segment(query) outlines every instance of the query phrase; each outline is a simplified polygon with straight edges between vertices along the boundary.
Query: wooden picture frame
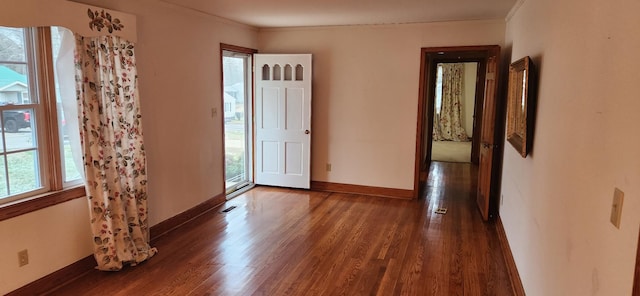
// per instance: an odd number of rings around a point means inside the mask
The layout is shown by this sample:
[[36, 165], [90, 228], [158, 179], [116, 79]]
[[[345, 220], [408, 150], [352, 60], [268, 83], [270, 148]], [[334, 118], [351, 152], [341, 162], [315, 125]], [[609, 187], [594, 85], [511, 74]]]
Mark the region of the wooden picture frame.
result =
[[535, 105], [536, 75], [533, 63], [530, 58], [527, 56], [510, 64], [509, 73], [507, 112], [507, 140], [517, 151], [524, 159], [531, 152], [535, 113]]

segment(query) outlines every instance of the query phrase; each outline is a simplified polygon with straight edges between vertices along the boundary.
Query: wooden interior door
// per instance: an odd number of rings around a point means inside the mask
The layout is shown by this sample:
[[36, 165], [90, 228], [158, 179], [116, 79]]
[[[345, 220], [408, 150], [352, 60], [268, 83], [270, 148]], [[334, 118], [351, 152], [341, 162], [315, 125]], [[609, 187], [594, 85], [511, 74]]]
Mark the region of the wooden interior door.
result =
[[312, 59], [311, 54], [254, 54], [256, 71], [255, 88], [255, 184], [310, 189], [311, 112], [311, 87]]
[[639, 235], [637, 250], [636, 264], [635, 268], [634, 279], [632, 294], [634, 296], [640, 296], [640, 232]]
[[497, 96], [498, 66], [499, 48], [495, 47], [489, 50], [487, 59], [485, 81], [485, 91], [483, 107], [483, 121], [481, 129], [480, 148], [480, 155], [478, 177], [478, 191], [476, 199], [477, 204], [482, 215], [483, 220], [488, 220], [490, 213], [490, 203], [492, 191], [492, 186], [494, 182], [493, 178], [494, 164], [494, 159], [498, 145], [496, 142], [496, 136]]

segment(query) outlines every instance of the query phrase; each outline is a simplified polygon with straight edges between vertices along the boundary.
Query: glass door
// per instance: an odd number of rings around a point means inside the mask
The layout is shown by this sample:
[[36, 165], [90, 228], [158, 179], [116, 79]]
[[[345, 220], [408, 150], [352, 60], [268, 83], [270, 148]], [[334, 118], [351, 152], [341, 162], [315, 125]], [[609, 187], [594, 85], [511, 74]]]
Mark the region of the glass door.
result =
[[225, 185], [227, 194], [252, 184], [252, 161], [251, 157], [252, 137], [251, 122], [252, 115], [251, 92], [251, 54], [241, 53], [224, 50], [222, 59], [223, 75], [223, 92], [225, 148]]

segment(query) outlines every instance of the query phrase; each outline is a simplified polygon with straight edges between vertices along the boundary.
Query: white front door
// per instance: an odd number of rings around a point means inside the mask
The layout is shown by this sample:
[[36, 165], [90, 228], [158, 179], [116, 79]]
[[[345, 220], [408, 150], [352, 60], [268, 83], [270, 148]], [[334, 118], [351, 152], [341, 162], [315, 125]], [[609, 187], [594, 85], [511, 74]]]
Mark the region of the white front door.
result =
[[255, 64], [255, 161], [255, 184], [310, 189], [311, 90], [311, 54], [255, 54], [254, 58]]

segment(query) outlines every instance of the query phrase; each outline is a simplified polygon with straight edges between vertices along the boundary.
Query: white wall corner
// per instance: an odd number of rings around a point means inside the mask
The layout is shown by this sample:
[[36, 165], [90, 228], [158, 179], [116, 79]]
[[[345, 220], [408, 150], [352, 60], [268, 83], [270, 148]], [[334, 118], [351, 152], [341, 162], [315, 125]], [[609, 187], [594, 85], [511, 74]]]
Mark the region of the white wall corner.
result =
[[505, 18], [505, 22], [509, 22], [513, 16], [526, 1], [527, 0], [517, 0], [516, 2]]

